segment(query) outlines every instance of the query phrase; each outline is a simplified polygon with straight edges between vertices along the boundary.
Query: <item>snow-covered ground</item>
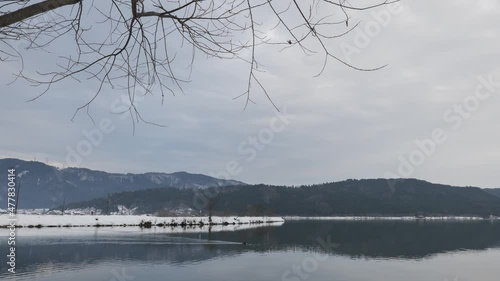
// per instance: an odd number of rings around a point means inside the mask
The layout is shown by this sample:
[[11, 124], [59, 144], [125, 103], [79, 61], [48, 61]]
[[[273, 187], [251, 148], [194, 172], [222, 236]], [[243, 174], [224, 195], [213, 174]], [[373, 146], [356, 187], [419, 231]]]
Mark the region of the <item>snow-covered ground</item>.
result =
[[[100, 236], [117, 236], [124, 235], [124, 236], [140, 234], [186, 234], [190, 233], [225, 232], [238, 231], [258, 228], [263, 227], [278, 227], [283, 225], [283, 222], [274, 222], [276, 223], [258, 224], [250, 224], [230, 225], [226, 226], [222, 225], [206, 226], [201, 227], [199, 226], [175, 227], [154, 227], [150, 228], [128, 227], [114, 226], [116, 227], [77, 227], [63, 228], [55, 227], [33, 228], [20, 228], [16, 230], [16, 237], [35, 237], [58, 236], [70, 237], [77, 236], [93, 236], [97, 234]], [[10, 229], [0, 228], [0, 237], [8, 237]]]
[[[209, 225], [225, 227], [230, 226], [235, 226], [278, 223], [284, 223], [285, 221], [304, 220], [321, 220], [344, 221], [382, 220], [389, 221], [410, 221], [421, 220], [438, 221], [442, 220], [467, 221], [474, 221], [485, 220], [485, 218], [479, 217], [455, 216], [429, 217], [417, 218], [413, 216], [394, 217], [372, 216], [345, 216], [323, 217], [302, 217], [298, 216], [278, 217], [223, 217], [213, 216], [211, 223], [208, 217], [188, 217], [184, 216], [170, 217], [161, 217], [146, 215], [81, 215], [77, 214], [71, 215], [39, 215], [28, 212], [24, 214], [17, 214], [15, 224], [18, 227], [74, 227], [131, 226], [176, 226], [191, 227], [194, 229]], [[11, 224], [11, 217], [7, 214], [0, 214], [0, 228], [8, 228]], [[500, 220], [500, 217], [491, 217], [490, 220]]]
[[[345, 220], [349, 221], [354, 220], [401, 220], [405, 221], [424, 220], [431, 220], [435, 221], [440, 220], [446, 220], [469, 221], [484, 220], [486, 219], [481, 217], [467, 216], [453, 216], [431, 217], [426, 217], [418, 218], [414, 216], [391, 217], [387, 216], [344, 216], [322, 217], [309, 217], [291, 216], [287, 216], [289, 217], [284, 217], [285, 221], [298, 220], [338, 220], [342, 221]], [[500, 217], [492, 217], [487, 219], [495, 220], [499, 220]]]
[[[63, 211], [59, 210], [37, 208], [39, 209], [19, 209], [18, 214], [42, 215], [61, 215]], [[99, 215], [103, 212], [99, 209], [89, 207], [89, 208], [68, 209], [64, 211], [64, 215]], [[136, 215], [137, 208], [128, 209], [124, 206], [117, 206], [118, 210], [117, 212], [111, 212], [110, 215]], [[0, 209], [0, 214], [6, 214], [10, 212], [6, 209]]]
[[[246, 225], [255, 224], [278, 223], [284, 223], [284, 219], [280, 217], [212, 217], [211, 223], [208, 217], [157, 217], [145, 215], [140, 216], [126, 215], [115, 215], [105, 216], [99, 215], [95, 216], [89, 215], [41, 215], [19, 214], [14, 217], [16, 226], [29, 227], [84, 227], [107, 226], [158, 226], [188, 226], [211, 225]], [[12, 221], [10, 215], [0, 215], [0, 227], [9, 227]]]

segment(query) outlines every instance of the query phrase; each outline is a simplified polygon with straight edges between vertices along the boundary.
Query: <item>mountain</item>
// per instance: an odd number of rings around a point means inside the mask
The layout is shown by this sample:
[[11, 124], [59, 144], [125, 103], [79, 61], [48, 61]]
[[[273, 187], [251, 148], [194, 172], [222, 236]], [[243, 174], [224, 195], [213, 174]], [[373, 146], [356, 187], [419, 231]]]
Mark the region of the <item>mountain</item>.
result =
[[[479, 188], [471, 187], [457, 187], [432, 183], [414, 179], [401, 179], [390, 185], [386, 179], [367, 179], [365, 180], [350, 180], [310, 186], [295, 187], [262, 185], [223, 187], [216, 190], [209, 189], [205, 191], [169, 189], [155, 189], [114, 194], [110, 198], [109, 208], [117, 210], [117, 206], [124, 206], [128, 208], [137, 208], [139, 212], [148, 213], [162, 211], [172, 212], [181, 207], [185, 209], [191, 208], [207, 213], [210, 205], [214, 214], [254, 215], [311, 216], [355, 215], [378, 215], [413, 216], [418, 214], [431, 215], [476, 215], [481, 216], [500, 215], [500, 198], [492, 195]], [[97, 199], [90, 201], [73, 204], [67, 207], [74, 208], [94, 207], [103, 210], [108, 207], [108, 199]], [[207, 203], [211, 197], [212, 204]]]
[[192, 174], [184, 172], [178, 172], [169, 174], [165, 173], [125, 174], [109, 173], [82, 168], [69, 168], [61, 169], [39, 162], [8, 158], [9, 159], [0, 159], [0, 203], [2, 207], [7, 205], [4, 194], [7, 194], [7, 168], [15, 168], [20, 185], [20, 199], [19, 208], [50, 208], [60, 205], [64, 202], [69, 203], [103, 197], [113, 193], [128, 191], [144, 190], [154, 188], [165, 188], [169, 187], [183, 189], [195, 188], [202, 189], [210, 187], [218, 187], [232, 185], [245, 185], [241, 182], [232, 180], [223, 180], [199, 174]]
[[499, 197], [500, 199], [500, 188], [496, 189], [485, 189], [486, 192], [493, 195]]

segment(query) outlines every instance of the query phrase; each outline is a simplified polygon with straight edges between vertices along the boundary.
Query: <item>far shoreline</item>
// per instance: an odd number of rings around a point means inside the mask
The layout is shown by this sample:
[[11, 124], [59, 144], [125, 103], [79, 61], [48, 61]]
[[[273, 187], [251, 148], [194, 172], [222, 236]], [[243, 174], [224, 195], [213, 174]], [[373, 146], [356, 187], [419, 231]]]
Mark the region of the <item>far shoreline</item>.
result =
[[492, 216], [488, 217], [472, 216], [423, 216], [419, 217], [415, 216], [287, 216], [277, 217], [255, 216], [251, 217], [247, 216], [216, 216], [210, 217], [206, 216], [190, 217], [181, 216], [177, 217], [161, 217], [149, 215], [50, 215], [18, 214], [14, 216], [4, 214], [0, 216], [0, 229], [19, 228], [64, 228], [87, 227], [132, 227], [149, 228], [154, 227], [189, 228], [220, 226], [218, 227], [230, 226], [249, 225], [282, 224], [288, 221], [400, 221], [409, 222], [428, 221], [432, 222], [447, 221], [463, 222], [478, 221], [489, 221], [493, 222], [500, 221], [500, 217]]
[[315, 220], [349, 221], [411, 221], [476, 221], [500, 221], [500, 217], [492, 216], [487, 218], [478, 216], [425, 216], [421, 217], [413, 216], [282, 216], [287, 221]]

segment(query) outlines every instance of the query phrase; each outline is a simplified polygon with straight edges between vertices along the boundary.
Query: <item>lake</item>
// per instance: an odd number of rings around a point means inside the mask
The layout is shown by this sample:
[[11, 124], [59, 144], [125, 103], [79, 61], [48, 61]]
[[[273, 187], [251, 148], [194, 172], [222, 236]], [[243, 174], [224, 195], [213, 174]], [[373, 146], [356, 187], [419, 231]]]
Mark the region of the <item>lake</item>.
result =
[[6, 241], [7, 229], [0, 230], [1, 255], [0, 280], [81, 281], [96, 280], [108, 281], [155, 280], [196, 281], [222, 281], [299, 280], [322, 281], [328, 280], [349, 281], [446, 281], [497, 281], [500, 275], [500, 223], [487, 221], [470, 222], [380, 221], [312, 221], [288, 221], [280, 226], [265, 226], [242, 230], [195, 233], [166, 233], [160, 228], [145, 229], [135, 228], [87, 228], [19, 229], [17, 241], [17, 272], [14, 276], [7, 272], [6, 257], [7, 252]]

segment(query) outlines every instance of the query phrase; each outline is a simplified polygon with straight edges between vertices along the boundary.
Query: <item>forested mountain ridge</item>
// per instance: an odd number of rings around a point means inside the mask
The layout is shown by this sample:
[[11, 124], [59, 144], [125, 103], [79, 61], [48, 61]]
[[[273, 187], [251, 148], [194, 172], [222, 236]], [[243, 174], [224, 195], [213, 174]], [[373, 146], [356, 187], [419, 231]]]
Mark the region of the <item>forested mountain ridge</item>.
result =
[[[202, 189], [217, 186], [239, 185], [244, 183], [237, 181], [219, 179], [199, 174], [191, 174], [186, 172], [166, 173], [123, 174], [115, 173], [110, 173], [82, 168], [66, 168], [62, 169], [39, 162], [33, 161], [26, 161], [18, 159], [8, 158], [0, 160], [0, 174], [0, 183], [7, 183], [7, 169], [12, 168], [16, 169], [18, 184], [21, 184], [19, 208], [52, 208], [62, 204], [103, 197], [113, 193], [128, 191], [142, 190], [154, 188], [197, 188]], [[0, 194], [6, 194], [6, 184], [0, 184]], [[5, 196], [0, 196], [0, 204], [6, 207]]]
[[[346, 215], [394, 215], [398, 216], [422, 214], [427, 215], [475, 215], [479, 216], [500, 215], [500, 198], [492, 195], [482, 189], [473, 187], [457, 187], [432, 183], [414, 179], [402, 179], [395, 182], [392, 187], [386, 179], [367, 179], [363, 180], [348, 180], [317, 185], [296, 187], [263, 185], [231, 186], [209, 190], [211, 195], [204, 195], [203, 191], [170, 189], [155, 189], [114, 194], [108, 199], [99, 199], [70, 205], [71, 208], [94, 207], [102, 209], [108, 204], [115, 208], [120, 205], [130, 208], [138, 208], [139, 212], [149, 213], [163, 210], [172, 211], [181, 207], [199, 209], [196, 203], [200, 198], [200, 194], [205, 203], [210, 199], [213, 203], [211, 208], [214, 213], [244, 215], [274, 215], [323, 216]], [[206, 213], [209, 204], [196, 212]]]
[[500, 188], [496, 188], [498, 189], [485, 189], [486, 192], [493, 195], [499, 197], [500, 199]]

